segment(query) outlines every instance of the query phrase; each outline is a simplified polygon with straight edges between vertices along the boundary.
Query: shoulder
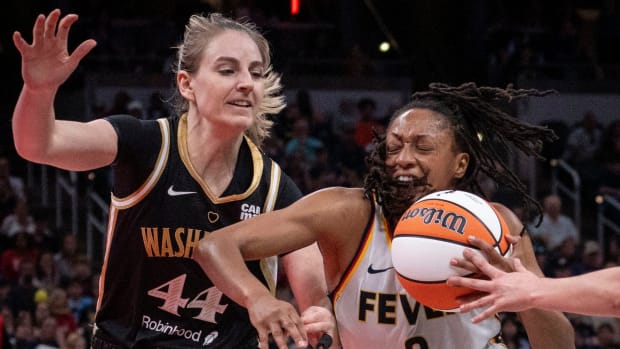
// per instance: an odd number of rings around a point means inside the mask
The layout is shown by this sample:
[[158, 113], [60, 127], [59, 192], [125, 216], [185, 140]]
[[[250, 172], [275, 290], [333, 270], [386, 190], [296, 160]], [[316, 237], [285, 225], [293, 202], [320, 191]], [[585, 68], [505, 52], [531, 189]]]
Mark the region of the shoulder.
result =
[[502, 204], [494, 202], [489, 203], [493, 206], [502, 217], [506, 223], [512, 235], [519, 235], [524, 228], [523, 224], [513, 211], [508, 208]]
[[371, 201], [364, 197], [363, 188], [328, 187], [309, 194], [305, 196], [294, 205], [305, 212], [312, 212], [315, 217], [332, 222], [338, 222], [342, 223], [353, 220], [367, 219], [371, 210]]

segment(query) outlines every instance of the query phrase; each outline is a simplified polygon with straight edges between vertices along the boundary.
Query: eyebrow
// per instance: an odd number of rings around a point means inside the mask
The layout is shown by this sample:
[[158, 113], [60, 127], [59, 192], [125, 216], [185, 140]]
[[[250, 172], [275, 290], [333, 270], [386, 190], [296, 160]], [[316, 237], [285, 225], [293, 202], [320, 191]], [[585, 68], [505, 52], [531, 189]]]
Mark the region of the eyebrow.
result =
[[[237, 59], [233, 57], [224, 56], [220, 56], [216, 58], [214, 62], [217, 63], [223, 62], [232, 63], [237, 65], [241, 62]], [[252, 61], [249, 66], [252, 67], [258, 66], [262, 66], [263, 65], [263, 61]]]

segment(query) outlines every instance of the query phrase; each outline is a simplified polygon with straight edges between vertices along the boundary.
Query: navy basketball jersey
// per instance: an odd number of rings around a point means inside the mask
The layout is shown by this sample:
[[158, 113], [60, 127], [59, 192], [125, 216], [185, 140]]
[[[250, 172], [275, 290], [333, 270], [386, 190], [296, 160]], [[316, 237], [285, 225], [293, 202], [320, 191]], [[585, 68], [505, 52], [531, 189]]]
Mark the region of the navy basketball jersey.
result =
[[[233, 178], [225, 192], [216, 198], [190, 163], [187, 146], [187, 117], [142, 121], [123, 116], [108, 117], [119, 136], [119, 149], [117, 159], [113, 165], [115, 181], [111, 202], [109, 223], [95, 324], [95, 336], [129, 348], [235, 348], [256, 347], [256, 333], [249, 320], [246, 310], [229, 299], [213, 285], [199, 265], [191, 259], [193, 249], [197, 247], [200, 238], [217, 229], [280, 207], [287, 206], [302, 195], [289, 177], [282, 175], [277, 164], [264, 155], [249, 139], [245, 138], [240, 150]], [[276, 263], [275, 258], [247, 262], [252, 273], [275, 292]]]

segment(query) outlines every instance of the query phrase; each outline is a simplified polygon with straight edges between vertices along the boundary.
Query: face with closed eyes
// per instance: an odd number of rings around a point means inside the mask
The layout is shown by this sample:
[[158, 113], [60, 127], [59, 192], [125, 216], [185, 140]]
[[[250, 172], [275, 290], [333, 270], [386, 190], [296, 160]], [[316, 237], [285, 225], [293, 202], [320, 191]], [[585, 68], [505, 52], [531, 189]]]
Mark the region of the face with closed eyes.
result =
[[191, 74], [185, 71], [179, 71], [177, 80], [181, 94], [189, 101], [189, 111], [190, 117], [196, 115], [216, 125], [234, 129], [241, 132], [251, 126], [259, 110], [264, 94], [264, 66], [261, 54], [257, 45], [246, 33], [234, 30], [226, 30], [215, 36], [206, 46], [198, 70]]
[[406, 111], [396, 117], [391, 123], [387, 130], [386, 137], [386, 169], [392, 179], [405, 183], [413, 182], [414, 201], [431, 192], [453, 188], [457, 180], [464, 176], [469, 162], [469, 155], [457, 149], [454, 137], [454, 133], [446, 116], [428, 109], [413, 108]]

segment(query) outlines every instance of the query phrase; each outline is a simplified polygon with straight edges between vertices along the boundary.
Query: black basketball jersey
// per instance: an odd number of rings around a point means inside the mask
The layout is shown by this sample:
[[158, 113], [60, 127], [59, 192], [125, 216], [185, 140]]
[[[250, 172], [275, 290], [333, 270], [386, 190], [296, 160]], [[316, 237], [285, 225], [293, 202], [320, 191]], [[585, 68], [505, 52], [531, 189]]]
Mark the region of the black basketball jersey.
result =
[[[281, 173], [278, 165], [262, 153], [249, 139], [245, 138], [240, 150], [233, 178], [227, 189], [219, 198], [212, 194], [190, 163], [187, 148], [187, 117], [143, 121], [127, 116], [108, 117], [119, 137], [118, 155], [113, 165], [115, 181], [111, 202], [109, 224], [106, 240], [106, 251], [101, 276], [100, 290], [95, 321], [95, 336], [129, 348], [241, 348], [256, 342], [256, 332], [250, 322], [246, 309], [233, 302], [214, 286], [198, 264], [190, 258], [201, 237], [217, 229], [271, 210], [289, 205], [300, 197], [301, 193], [289, 177]], [[247, 262], [251, 272], [274, 292], [277, 262], [274, 258]]]

